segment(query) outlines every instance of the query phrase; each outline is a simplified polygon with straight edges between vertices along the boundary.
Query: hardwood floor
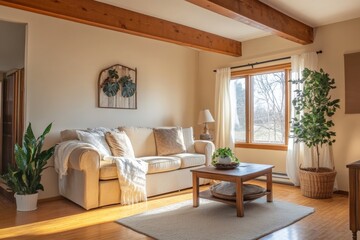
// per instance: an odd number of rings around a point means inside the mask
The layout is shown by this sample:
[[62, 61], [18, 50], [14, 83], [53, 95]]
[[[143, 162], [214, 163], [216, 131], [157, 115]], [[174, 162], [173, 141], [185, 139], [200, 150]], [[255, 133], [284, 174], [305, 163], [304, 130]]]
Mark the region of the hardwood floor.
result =
[[[0, 239], [112, 239], [141, 240], [150, 238], [126, 228], [114, 222], [115, 220], [156, 208], [174, 203], [192, 199], [192, 194], [191, 190], [186, 190], [157, 197], [151, 198], [145, 203], [141, 203], [130, 206], [125, 206], [115, 205], [87, 211], [67, 200], [63, 199], [39, 203], [38, 210], [30, 212], [17, 212], [14, 203], [9, 202], [6, 198], [0, 197]], [[275, 200], [282, 200], [315, 208], [315, 213], [287, 227], [262, 238], [264, 240], [308, 240], [319, 239], [330, 240], [328, 239], [341, 240], [352, 239], [351, 231], [349, 230], [348, 201], [348, 196], [335, 194], [332, 199], [321, 200], [311, 199], [301, 196], [299, 188], [281, 184], [274, 184], [273, 188]], [[264, 186], [266, 182], [255, 181], [251, 182]], [[202, 187], [202, 191], [209, 187]], [[245, 218], [246, 216], [246, 206], [245, 208]]]

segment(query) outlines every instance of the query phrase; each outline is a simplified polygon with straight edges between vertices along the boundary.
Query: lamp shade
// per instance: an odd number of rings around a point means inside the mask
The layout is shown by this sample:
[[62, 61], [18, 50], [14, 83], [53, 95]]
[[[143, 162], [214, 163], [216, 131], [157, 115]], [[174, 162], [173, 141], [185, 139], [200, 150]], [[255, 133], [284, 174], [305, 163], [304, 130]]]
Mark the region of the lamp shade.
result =
[[210, 112], [208, 109], [206, 109], [199, 112], [198, 120], [198, 124], [208, 123], [212, 122], [216, 122], [215, 121]]

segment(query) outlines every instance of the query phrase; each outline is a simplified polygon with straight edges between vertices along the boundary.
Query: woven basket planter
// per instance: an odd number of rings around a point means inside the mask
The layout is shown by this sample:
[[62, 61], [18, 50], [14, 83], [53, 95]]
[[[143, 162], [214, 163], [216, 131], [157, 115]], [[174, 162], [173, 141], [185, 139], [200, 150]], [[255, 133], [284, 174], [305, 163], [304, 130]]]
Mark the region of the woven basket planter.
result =
[[302, 195], [311, 198], [319, 199], [330, 198], [332, 197], [335, 178], [337, 171], [327, 168], [319, 168], [319, 172], [316, 172], [316, 168], [300, 168], [299, 171], [300, 184]]

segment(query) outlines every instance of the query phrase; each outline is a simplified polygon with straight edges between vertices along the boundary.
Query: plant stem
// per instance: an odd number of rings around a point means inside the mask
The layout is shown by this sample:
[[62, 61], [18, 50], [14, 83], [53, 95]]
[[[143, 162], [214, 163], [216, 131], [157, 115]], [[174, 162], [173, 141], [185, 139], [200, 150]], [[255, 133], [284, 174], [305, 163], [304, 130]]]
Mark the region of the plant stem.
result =
[[320, 155], [319, 151], [319, 147], [320, 146], [316, 145], [317, 159], [317, 165], [316, 172], [320, 171], [319, 170], [319, 155]]

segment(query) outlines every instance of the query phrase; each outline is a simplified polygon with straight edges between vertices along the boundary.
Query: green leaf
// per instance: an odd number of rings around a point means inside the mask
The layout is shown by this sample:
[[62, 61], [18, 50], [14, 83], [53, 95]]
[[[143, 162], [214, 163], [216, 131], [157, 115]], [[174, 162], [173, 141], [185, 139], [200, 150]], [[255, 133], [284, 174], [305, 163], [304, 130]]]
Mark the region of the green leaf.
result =
[[134, 83], [129, 75], [120, 77], [119, 84], [121, 84], [122, 89], [121, 94], [122, 96], [127, 98], [133, 96], [135, 94], [136, 90], [136, 84]]
[[17, 144], [15, 144], [14, 149], [15, 161], [17, 165], [20, 169], [25, 170], [27, 163], [27, 161], [26, 156], [22, 148]]
[[117, 80], [119, 77], [118, 73], [116, 69], [109, 69], [108, 72], [109, 77], [112, 79]]
[[128, 98], [134, 95], [136, 91], [136, 87], [135, 83], [132, 82], [128, 82], [122, 85], [122, 96]]
[[116, 95], [120, 88], [118, 83], [116, 82], [105, 82], [102, 89], [103, 89], [103, 91], [108, 97], [112, 97]]
[[50, 123], [45, 129], [44, 131], [41, 135], [41, 137], [45, 137], [50, 131], [52, 127], [52, 123]]

